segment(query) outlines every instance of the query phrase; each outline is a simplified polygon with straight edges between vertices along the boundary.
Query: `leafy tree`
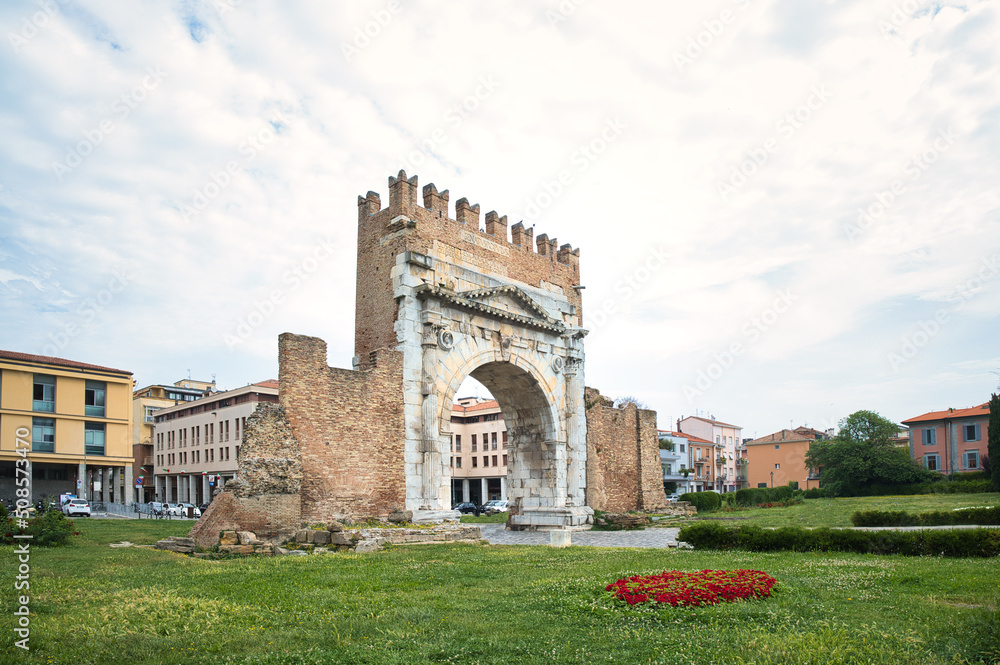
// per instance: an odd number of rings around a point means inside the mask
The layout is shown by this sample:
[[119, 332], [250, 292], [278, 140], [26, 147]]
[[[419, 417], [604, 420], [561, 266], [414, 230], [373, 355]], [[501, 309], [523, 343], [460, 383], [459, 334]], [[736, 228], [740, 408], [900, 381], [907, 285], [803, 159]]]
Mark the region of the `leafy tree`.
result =
[[899, 426], [872, 411], [858, 411], [840, 421], [840, 432], [831, 441], [813, 441], [806, 457], [806, 467], [821, 467], [821, 478], [825, 485], [835, 488], [851, 489], [869, 486], [873, 484], [905, 484], [923, 481], [935, 476], [934, 472], [929, 472], [911, 458], [908, 450], [894, 446], [891, 439], [899, 432]]
[[990, 414], [988, 426], [988, 445], [987, 449], [990, 462], [990, 471], [992, 483], [994, 490], [1000, 492], [1000, 395], [996, 394], [992, 394], [990, 401]]

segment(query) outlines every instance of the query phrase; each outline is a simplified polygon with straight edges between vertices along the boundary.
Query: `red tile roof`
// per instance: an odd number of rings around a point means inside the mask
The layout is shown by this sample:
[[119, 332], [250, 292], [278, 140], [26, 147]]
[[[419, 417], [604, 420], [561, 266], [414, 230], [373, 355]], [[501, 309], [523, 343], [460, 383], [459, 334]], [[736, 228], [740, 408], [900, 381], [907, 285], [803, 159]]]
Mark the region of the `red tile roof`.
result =
[[664, 430], [658, 430], [658, 433], [680, 438], [684, 438], [689, 440], [689, 442], [701, 444], [715, 445], [712, 442], [693, 435], [681, 432], [675, 432]]
[[940, 411], [930, 412], [902, 421], [903, 424], [919, 422], [925, 422], [952, 419], [975, 417], [988, 417], [990, 412], [989, 407], [989, 401], [978, 406], [962, 409], [951, 409]]
[[252, 385], [256, 386], [275, 389], [279, 389], [279, 384], [278, 380], [271, 379], [260, 382], [255, 383]]
[[770, 443], [813, 441], [817, 439], [813, 436], [811, 436], [792, 430], [784, 429], [777, 432], [749, 441], [746, 445]]
[[131, 371], [117, 369], [70, 360], [54, 357], [36, 355], [4, 350], [0, 350], [0, 358], [29, 363], [57, 365], [72, 368], [117, 373], [131, 376]]
[[471, 411], [481, 410], [495, 408], [499, 408], [498, 403], [494, 400], [488, 400], [483, 402], [467, 406], [463, 406], [459, 404], [453, 404], [452, 411], [455, 412], [465, 413]]
[[724, 422], [698, 416], [689, 416], [681, 420], [681, 422], [688, 419], [696, 419], [713, 425], [717, 425], [722, 427], [726, 427], [738, 429], [742, 429], [742, 427], [738, 425], [729, 424]]

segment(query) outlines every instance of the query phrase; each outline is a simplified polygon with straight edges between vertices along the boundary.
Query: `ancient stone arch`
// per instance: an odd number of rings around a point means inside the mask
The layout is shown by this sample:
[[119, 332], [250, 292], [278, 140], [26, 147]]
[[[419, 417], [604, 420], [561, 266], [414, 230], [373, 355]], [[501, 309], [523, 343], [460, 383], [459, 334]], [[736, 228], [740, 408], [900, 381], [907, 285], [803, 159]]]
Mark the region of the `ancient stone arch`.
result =
[[[254, 466], [252, 456], [240, 455], [238, 475], [259, 481], [230, 488], [209, 509], [195, 530], [208, 543], [220, 529], [243, 528], [270, 536], [334, 517], [384, 517], [396, 511], [412, 511], [414, 520], [451, 516], [451, 404], [463, 380], [470, 375], [486, 385], [500, 404], [509, 434], [507, 492], [512, 508], [509, 524], [515, 529], [587, 528], [594, 510], [652, 509], [664, 504], [654, 412], [628, 407], [620, 410], [593, 390], [586, 399], [579, 252], [519, 222], [508, 229], [507, 218], [489, 211], [480, 227], [480, 207], [460, 198], [449, 218], [449, 193], [430, 184], [423, 187], [423, 205], [416, 203], [417, 177], [389, 177], [389, 205], [383, 208], [377, 192], [358, 198], [358, 230], [354, 368], [330, 368], [323, 339], [286, 333], [279, 336], [280, 409], [263, 415], [259, 427], [244, 433], [243, 451], [267, 450], [267, 464]], [[267, 469], [295, 469], [297, 484], [268, 482]]]

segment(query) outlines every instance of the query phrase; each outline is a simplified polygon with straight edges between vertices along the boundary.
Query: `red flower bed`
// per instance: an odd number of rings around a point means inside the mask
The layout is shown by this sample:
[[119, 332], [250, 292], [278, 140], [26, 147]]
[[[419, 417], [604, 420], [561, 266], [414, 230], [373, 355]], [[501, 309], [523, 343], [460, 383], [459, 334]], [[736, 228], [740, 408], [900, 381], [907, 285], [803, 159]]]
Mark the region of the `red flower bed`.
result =
[[749, 570], [726, 571], [722, 570], [705, 570], [693, 573], [672, 571], [650, 576], [637, 576], [621, 579], [607, 586], [605, 590], [614, 593], [616, 598], [632, 605], [648, 602], [665, 603], [674, 606], [697, 606], [755, 598], [765, 598], [770, 596], [772, 587], [777, 583], [776, 579], [761, 571]]

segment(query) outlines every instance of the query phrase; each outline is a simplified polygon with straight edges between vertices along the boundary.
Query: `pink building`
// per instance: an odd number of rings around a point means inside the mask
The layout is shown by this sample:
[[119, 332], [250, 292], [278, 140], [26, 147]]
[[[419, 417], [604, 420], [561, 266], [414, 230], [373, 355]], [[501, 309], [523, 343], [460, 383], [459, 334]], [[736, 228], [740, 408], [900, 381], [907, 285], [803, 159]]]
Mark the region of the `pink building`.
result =
[[987, 454], [988, 426], [990, 411], [988, 402], [975, 407], [963, 409], [950, 408], [943, 411], [931, 412], [902, 421], [910, 430], [909, 448], [913, 459], [922, 462], [925, 468], [946, 473], [974, 471], [981, 469], [981, 457]]

